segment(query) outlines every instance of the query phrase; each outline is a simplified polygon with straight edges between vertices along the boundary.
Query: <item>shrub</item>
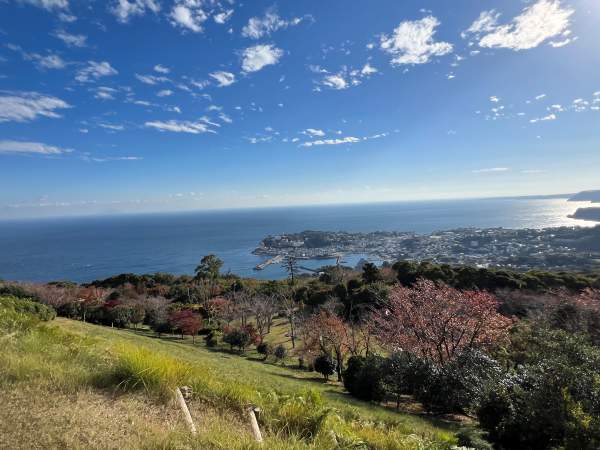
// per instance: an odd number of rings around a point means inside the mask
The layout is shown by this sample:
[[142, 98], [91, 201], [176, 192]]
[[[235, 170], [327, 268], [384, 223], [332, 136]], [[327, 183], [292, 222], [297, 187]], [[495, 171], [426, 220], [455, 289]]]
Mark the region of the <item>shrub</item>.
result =
[[265, 342], [261, 342], [261, 343], [257, 345], [257, 352], [260, 354], [264, 355], [264, 360], [266, 360], [272, 353], [273, 355], [273, 348], [271, 344]]
[[488, 356], [477, 350], [466, 350], [448, 364], [442, 367], [431, 366], [429, 376], [422, 377], [423, 383], [416, 393], [416, 398], [423, 403], [427, 409], [437, 412], [459, 412], [468, 413], [478, 406], [479, 402], [486, 392], [488, 387], [500, 379], [502, 372], [498, 363]]
[[458, 444], [459, 446], [477, 450], [493, 450], [492, 444], [486, 440], [487, 434], [483, 431], [479, 429], [470, 427], [460, 430], [457, 434]]
[[231, 351], [235, 347], [237, 347], [241, 354], [245, 349], [251, 342], [251, 337], [246, 330], [242, 329], [232, 329], [225, 333], [222, 341], [230, 345]]
[[381, 401], [385, 396], [384, 375], [385, 361], [382, 357], [375, 355], [371, 355], [367, 357], [357, 356], [353, 356], [348, 360], [345, 371], [343, 373], [343, 379], [344, 385], [347, 391], [354, 396], [360, 399], [370, 401]]
[[529, 338], [530, 353], [523, 356], [524, 365], [519, 366], [489, 390], [482, 400], [477, 415], [481, 425], [489, 434], [491, 441], [505, 448], [531, 448], [535, 449], [558, 448], [585, 450], [600, 448], [600, 385], [598, 377], [600, 370], [600, 350], [587, 344], [585, 338], [561, 331], [546, 331], [536, 330]]
[[36, 317], [40, 320], [45, 321], [53, 320], [56, 316], [56, 312], [52, 307], [41, 304], [29, 299], [11, 296], [9, 297], [0, 297], [0, 306], [14, 310], [15, 312], [29, 314]]
[[218, 342], [217, 335], [218, 337], [218, 332], [215, 330], [210, 329], [212, 330], [208, 331], [204, 338], [207, 347], [211, 348], [216, 347], [216, 346]]
[[324, 379], [327, 381], [330, 376], [335, 373], [336, 365], [334, 360], [328, 355], [320, 355], [315, 359], [313, 364], [314, 366], [314, 370], [319, 373], [323, 375]]
[[287, 349], [281, 344], [276, 347], [275, 348], [273, 353], [275, 357], [278, 361], [282, 361], [287, 355]]

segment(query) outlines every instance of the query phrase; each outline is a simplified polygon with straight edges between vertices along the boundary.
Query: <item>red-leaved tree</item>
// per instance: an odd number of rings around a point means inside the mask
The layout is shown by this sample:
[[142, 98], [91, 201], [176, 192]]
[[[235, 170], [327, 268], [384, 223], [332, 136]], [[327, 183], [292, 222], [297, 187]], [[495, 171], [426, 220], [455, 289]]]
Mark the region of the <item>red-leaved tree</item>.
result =
[[194, 343], [195, 343], [195, 337], [202, 327], [202, 317], [198, 314], [188, 309], [182, 309], [184, 310], [174, 311], [169, 315], [169, 322], [173, 327], [180, 331], [183, 339], [184, 334], [191, 335]]
[[374, 313], [373, 319], [377, 335], [383, 346], [392, 351], [409, 351], [442, 365], [449, 361], [465, 349], [472, 347], [488, 348], [508, 337], [508, 330], [513, 321], [497, 312], [498, 302], [491, 293], [479, 291], [460, 291], [446, 285], [420, 279], [412, 288], [396, 286], [390, 294], [387, 305]]

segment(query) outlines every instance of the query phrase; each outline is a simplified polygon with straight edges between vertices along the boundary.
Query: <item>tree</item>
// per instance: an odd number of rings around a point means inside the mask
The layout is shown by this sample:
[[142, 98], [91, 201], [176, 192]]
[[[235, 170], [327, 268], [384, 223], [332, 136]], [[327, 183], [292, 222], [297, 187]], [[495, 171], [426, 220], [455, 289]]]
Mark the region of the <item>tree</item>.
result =
[[335, 373], [336, 367], [334, 360], [330, 356], [326, 355], [319, 355], [314, 361], [314, 370], [319, 373], [321, 373], [327, 382], [331, 374]]
[[379, 270], [375, 264], [368, 262], [363, 265], [363, 270], [362, 277], [365, 283], [370, 284], [374, 283], [383, 279], [381, 274]]
[[304, 322], [303, 329], [303, 347], [302, 352], [310, 355], [321, 354], [334, 355], [336, 363], [335, 366], [337, 373], [338, 381], [342, 381], [342, 373], [345, 356], [349, 349], [349, 331], [345, 323], [339, 316], [332, 312], [322, 308], [322, 310], [310, 317]]
[[363, 400], [380, 402], [385, 396], [384, 374], [385, 364], [385, 359], [376, 355], [371, 355], [367, 357], [357, 356], [353, 356], [349, 358], [343, 377], [344, 386], [351, 395]]
[[295, 274], [297, 273], [298, 269], [297, 259], [295, 255], [289, 253], [285, 258], [282, 266], [286, 271], [289, 277], [291, 285], [295, 285]]
[[106, 294], [104, 290], [94, 287], [87, 287], [79, 290], [77, 296], [81, 305], [82, 319], [84, 323], [86, 321], [87, 315], [90, 311], [94, 310], [102, 306], [102, 301]]
[[246, 329], [242, 328], [235, 328], [225, 332], [223, 336], [223, 342], [228, 343], [232, 350], [236, 346], [241, 354], [242, 354], [246, 347], [251, 343], [252, 339], [250, 333]]
[[204, 297], [204, 304], [210, 298], [214, 297], [217, 293], [217, 281], [220, 274], [220, 270], [223, 265], [223, 261], [214, 254], [210, 254], [203, 257], [199, 265], [195, 268], [196, 280], [205, 286], [204, 292], [209, 294]]
[[250, 312], [255, 316], [256, 328], [261, 342], [268, 333], [269, 335], [273, 320], [277, 310], [275, 299], [274, 295], [260, 295], [253, 298], [249, 305]]
[[412, 289], [398, 286], [393, 289], [386, 305], [372, 315], [380, 342], [390, 351], [406, 350], [443, 365], [468, 348], [479, 347], [488, 348], [507, 339], [507, 332], [513, 321], [497, 312], [498, 303], [495, 297], [487, 292], [471, 291], [459, 291], [443, 284], [424, 280], [419, 280]]
[[296, 333], [296, 328], [298, 311], [298, 307], [297, 303], [295, 299], [295, 293], [291, 290], [280, 294], [279, 300], [279, 304], [282, 312], [287, 319], [289, 326], [289, 335], [291, 340], [292, 348], [295, 349]]
[[143, 322], [146, 316], [146, 312], [144, 306], [141, 304], [134, 304], [131, 308], [131, 315], [130, 320], [133, 325], [134, 325], [134, 329], [137, 330], [137, 326]]
[[200, 329], [202, 328], [202, 319], [200, 315], [188, 309], [182, 309], [184, 310], [174, 311], [169, 315], [169, 321], [172, 327], [180, 331], [183, 340], [185, 334], [192, 336], [193, 342], [195, 344], [195, 337]]
[[195, 271], [197, 279], [205, 279], [216, 280], [219, 276], [219, 271], [223, 265], [223, 261], [214, 254], [210, 254], [202, 257], [200, 264], [196, 267]]

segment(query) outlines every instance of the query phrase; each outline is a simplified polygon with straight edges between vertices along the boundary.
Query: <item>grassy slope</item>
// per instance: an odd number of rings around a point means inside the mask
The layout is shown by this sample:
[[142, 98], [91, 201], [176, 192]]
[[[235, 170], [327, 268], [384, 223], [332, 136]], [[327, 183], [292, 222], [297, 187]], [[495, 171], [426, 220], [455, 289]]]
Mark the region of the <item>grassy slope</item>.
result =
[[[260, 356], [254, 352], [248, 352], [246, 357], [242, 357], [222, 351], [208, 350], [198, 339], [194, 346], [189, 338], [182, 341], [179, 337], [156, 338], [153, 333], [145, 331], [118, 330], [65, 319], [56, 319], [62, 326], [72, 331], [96, 337], [106, 345], [112, 346], [116, 343], [128, 343], [147, 348], [153, 351], [165, 352], [174, 357], [214, 369], [224, 378], [246, 384], [251, 383], [259, 390], [275, 389], [290, 394], [297, 393], [310, 388], [321, 392], [326, 400], [333, 406], [342, 408], [350, 406], [358, 409], [361, 415], [376, 420], [389, 420], [404, 424], [411, 429], [422, 432], [447, 436], [456, 429], [454, 424], [413, 415], [400, 413], [390, 409], [355, 399], [344, 392], [342, 387], [336, 383], [323, 383], [322, 378], [313, 372], [299, 371], [260, 361]], [[283, 338], [276, 325], [274, 331], [275, 343], [281, 343]]]
[[[158, 339], [146, 331], [117, 330], [59, 318], [50, 324], [19, 336], [0, 334], [0, 343], [3, 347], [0, 359], [0, 449], [59, 448], [114, 449], [258, 449], [252, 438], [246, 418], [240, 415], [239, 401], [257, 395], [267, 408], [275, 405], [275, 409], [265, 411], [265, 418], [272, 417], [265, 432], [265, 449], [305, 449], [364, 448], [344, 445], [333, 445], [328, 433], [306, 439], [282, 425], [286, 419], [292, 427], [299, 414], [305, 418], [305, 407], [296, 403], [274, 402], [262, 396], [274, 390], [301, 399], [308, 387], [321, 393], [327, 406], [334, 406], [345, 415], [349, 413], [374, 425], [360, 425], [330, 416], [323, 425], [325, 430], [335, 429], [358, 434], [374, 444], [368, 448], [386, 449], [443, 448], [447, 446], [423, 445], [420, 438], [409, 436], [415, 434], [441, 442], [453, 441], [451, 426], [351, 399], [336, 383], [325, 384], [311, 374], [260, 362], [254, 354], [246, 358], [222, 352], [208, 350], [201, 344], [173, 337]], [[199, 435], [193, 439], [185, 428], [180, 412], [171, 402], [161, 402], [155, 393], [164, 392], [169, 375], [179, 370], [189, 374], [204, 401], [198, 399], [191, 402], [190, 409], [199, 429]], [[166, 368], [159, 385], [143, 390], [127, 387], [115, 391], [116, 376], [125, 367], [128, 374], [123, 379], [135, 379], [140, 367], [152, 367], [152, 363]], [[274, 339], [286, 339], [276, 332]], [[152, 380], [154, 375], [149, 373], [145, 380]], [[310, 425], [303, 421], [300, 430]]]

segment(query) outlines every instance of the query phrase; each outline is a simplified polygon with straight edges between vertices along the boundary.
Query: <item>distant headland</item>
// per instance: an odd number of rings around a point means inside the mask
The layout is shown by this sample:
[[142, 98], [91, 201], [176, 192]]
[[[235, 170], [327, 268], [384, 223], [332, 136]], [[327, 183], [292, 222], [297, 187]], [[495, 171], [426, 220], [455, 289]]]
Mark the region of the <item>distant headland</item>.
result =
[[[570, 218], [583, 220], [600, 222], [600, 207], [589, 207], [585, 208], [578, 208], [573, 214], [569, 215]], [[567, 201], [587, 201], [593, 203], [600, 203], [600, 190], [589, 190], [580, 192], [570, 197]]]

